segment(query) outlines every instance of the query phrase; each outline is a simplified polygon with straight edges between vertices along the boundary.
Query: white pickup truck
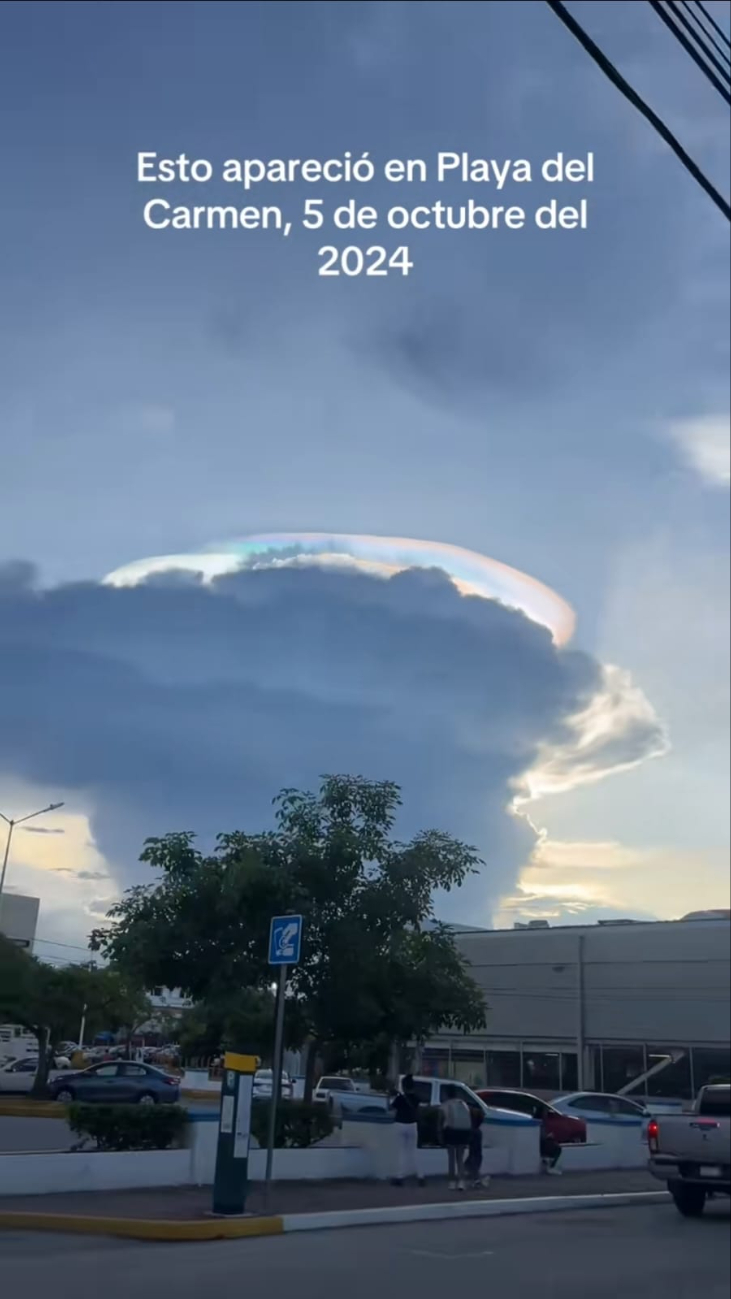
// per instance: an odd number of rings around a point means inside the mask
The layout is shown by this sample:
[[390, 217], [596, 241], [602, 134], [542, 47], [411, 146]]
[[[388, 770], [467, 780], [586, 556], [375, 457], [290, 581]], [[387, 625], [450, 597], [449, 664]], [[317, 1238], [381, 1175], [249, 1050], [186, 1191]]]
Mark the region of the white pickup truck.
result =
[[[382, 1092], [347, 1090], [342, 1088], [337, 1090], [329, 1090], [325, 1098], [333, 1116], [337, 1120], [345, 1113], [370, 1115], [389, 1112], [392, 1097]], [[423, 1076], [414, 1076], [414, 1089], [420, 1104], [429, 1107], [438, 1107], [446, 1098], [447, 1089], [453, 1088], [459, 1098], [465, 1101], [469, 1107], [480, 1109], [487, 1115], [488, 1108], [471, 1089], [464, 1084], [456, 1081]], [[347, 1081], [341, 1078], [340, 1083]]]
[[680, 1213], [687, 1217], [699, 1217], [703, 1212], [707, 1199], [714, 1195], [730, 1195], [731, 1188], [731, 1085], [710, 1085], [701, 1089], [691, 1112], [651, 1118], [648, 1125], [647, 1138], [650, 1152], [649, 1169], [654, 1176], [667, 1182], [668, 1188]]

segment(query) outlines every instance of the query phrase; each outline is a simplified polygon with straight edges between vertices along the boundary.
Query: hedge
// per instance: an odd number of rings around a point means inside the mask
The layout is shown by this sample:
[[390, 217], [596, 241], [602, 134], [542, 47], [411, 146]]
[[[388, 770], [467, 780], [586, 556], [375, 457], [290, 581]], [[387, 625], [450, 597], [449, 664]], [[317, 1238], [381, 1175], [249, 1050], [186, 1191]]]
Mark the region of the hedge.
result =
[[[333, 1132], [334, 1124], [326, 1106], [294, 1100], [288, 1100], [278, 1104], [275, 1129], [274, 1148], [306, 1148], [328, 1137]], [[254, 1100], [252, 1107], [251, 1131], [261, 1148], [267, 1147], [270, 1103], [267, 1099]]]
[[177, 1105], [102, 1105], [75, 1103], [69, 1106], [68, 1115], [69, 1126], [76, 1135], [94, 1138], [99, 1151], [164, 1150], [179, 1143], [188, 1120], [187, 1110]]

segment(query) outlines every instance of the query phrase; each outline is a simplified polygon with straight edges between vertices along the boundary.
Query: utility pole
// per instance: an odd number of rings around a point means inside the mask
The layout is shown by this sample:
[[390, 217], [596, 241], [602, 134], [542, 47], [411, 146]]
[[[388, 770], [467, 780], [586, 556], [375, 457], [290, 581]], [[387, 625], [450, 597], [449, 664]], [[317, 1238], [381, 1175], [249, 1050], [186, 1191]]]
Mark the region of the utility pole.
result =
[[0, 908], [2, 904], [2, 900], [13, 832], [18, 825], [51, 811], [55, 811], [64, 806], [63, 802], [49, 804], [43, 808], [19, 818], [10, 818], [0, 811], [0, 817], [8, 826], [2, 866], [0, 874]]
[[576, 1009], [577, 1018], [576, 1025], [577, 1057], [577, 1090], [584, 1091], [585, 1061], [585, 988], [584, 949], [585, 939], [584, 935], [579, 935], [577, 939]]

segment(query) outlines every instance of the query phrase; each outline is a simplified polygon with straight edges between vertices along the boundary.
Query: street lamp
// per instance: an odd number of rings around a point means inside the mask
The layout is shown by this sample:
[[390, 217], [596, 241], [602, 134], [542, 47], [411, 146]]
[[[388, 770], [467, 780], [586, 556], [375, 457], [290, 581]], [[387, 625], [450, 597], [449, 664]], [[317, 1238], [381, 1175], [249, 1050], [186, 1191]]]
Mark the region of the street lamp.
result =
[[20, 818], [10, 818], [0, 811], [0, 818], [7, 824], [8, 829], [0, 878], [0, 899], [2, 898], [13, 832], [16, 826], [48, 812], [54, 811], [64, 806], [64, 802], [56, 802]]

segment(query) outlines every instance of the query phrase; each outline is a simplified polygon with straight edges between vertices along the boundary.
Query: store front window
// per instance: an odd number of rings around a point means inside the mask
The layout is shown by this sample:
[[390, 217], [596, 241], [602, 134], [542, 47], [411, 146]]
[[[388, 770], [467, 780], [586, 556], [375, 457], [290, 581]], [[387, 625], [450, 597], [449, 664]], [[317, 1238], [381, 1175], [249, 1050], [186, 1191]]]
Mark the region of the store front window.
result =
[[647, 1049], [647, 1077], [645, 1094], [649, 1097], [691, 1100], [693, 1095], [690, 1052], [688, 1048], [666, 1047], [648, 1044]]
[[420, 1072], [424, 1075], [431, 1077], [446, 1078], [450, 1076], [450, 1068], [449, 1051], [445, 1048], [424, 1048]]
[[466, 1050], [452, 1050], [452, 1077], [456, 1080], [464, 1083], [473, 1089], [484, 1088], [487, 1084], [484, 1051], [472, 1051]]
[[561, 1053], [561, 1075], [560, 1088], [563, 1093], [570, 1093], [578, 1090], [578, 1072], [577, 1055], [574, 1053]]
[[641, 1081], [646, 1071], [644, 1046], [603, 1046], [602, 1051], [603, 1081], [601, 1089], [605, 1092], [615, 1094], [623, 1091], [635, 1083], [644, 1091], [644, 1085]]
[[528, 1091], [550, 1091], [557, 1092], [560, 1088], [560, 1056], [558, 1052], [539, 1052], [527, 1051], [523, 1057], [523, 1077], [522, 1086]]
[[487, 1051], [487, 1085], [491, 1087], [498, 1087], [519, 1088], [521, 1084], [521, 1057], [519, 1051]]
[[714, 1082], [731, 1082], [731, 1049], [726, 1048], [693, 1048], [692, 1054], [693, 1081], [696, 1094], [700, 1088]]

